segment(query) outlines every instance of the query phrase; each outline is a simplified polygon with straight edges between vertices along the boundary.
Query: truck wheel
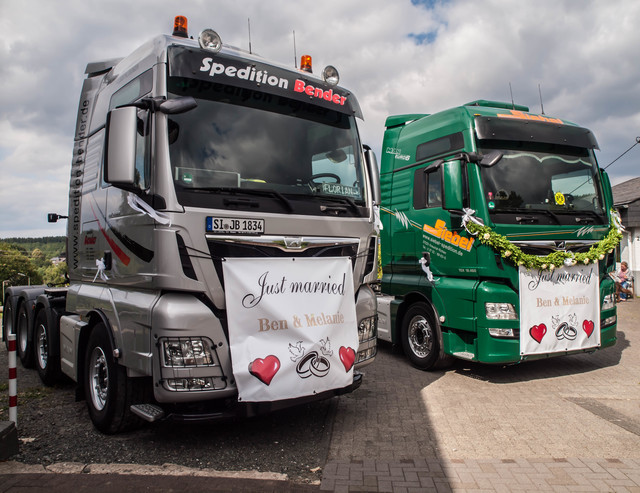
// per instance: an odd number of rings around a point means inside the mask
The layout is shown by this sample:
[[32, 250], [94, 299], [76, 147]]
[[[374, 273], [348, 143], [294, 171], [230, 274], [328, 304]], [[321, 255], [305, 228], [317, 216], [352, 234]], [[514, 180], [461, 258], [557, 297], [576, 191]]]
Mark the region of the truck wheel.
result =
[[420, 369], [425, 370], [433, 369], [438, 361], [440, 347], [437, 330], [438, 330], [433, 320], [432, 314], [427, 304], [420, 302], [410, 306], [403, 318], [401, 333], [401, 340], [403, 349], [405, 354], [413, 365]]
[[117, 363], [114, 359], [111, 338], [104, 324], [100, 323], [94, 327], [90, 335], [85, 355], [84, 378], [85, 396], [90, 417], [95, 427], [103, 433], [110, 434], [121, 432], [140, 426], [143, 422], [129, 410], [136, 390], [135, 384], [138, 379], [131, 379], [127, 377], [125, 368]]
[[31, 368], [33, 365], [33, 352], [32, 341], [29, 340], [29, 320], [27, 302], [23, 302], [18, 311], [16, 332], [17, 350], [18, 355], [24, 368]]
[[59, 343], [56, 327], [52, 327], [49, 322], [46, 309], [40, 309], [37, 313], [35, 321], [34, 336], [34, 358], [35, 366], [41, 380], [45, 385], [50, 386], [54, 384], [58, 379], [60, 374], [60, 362], [56, 348]]
[[3, 322], [3, 337], [8, 350], [8, 336], [16, 333], [13, 324], [13, 310], [10, 298], [7, 296], [4, 301], [3, 310], [3, 314], [2, 318]]

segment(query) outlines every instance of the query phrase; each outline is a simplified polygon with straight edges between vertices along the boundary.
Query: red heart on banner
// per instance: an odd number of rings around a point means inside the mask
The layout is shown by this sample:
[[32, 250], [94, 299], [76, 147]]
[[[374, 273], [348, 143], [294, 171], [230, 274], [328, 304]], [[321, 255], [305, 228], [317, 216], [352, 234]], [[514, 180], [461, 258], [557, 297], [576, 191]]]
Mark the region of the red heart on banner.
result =
[[541, 342], [547, 331], [546, 325], [544, 324], [540, 324], [538, 325], [534, 325], [534, 326], [530, 328], [529, 332], [531, 336], [536, 342], [541, 343]]
[[280, 362], [278, 358], [272, 354], [263, 359], [259, 358], [256, 359], [250, 364], [249, 369], [250, 374], [254, 376], [267, 385], [269, 385], [273, 378], [280, 368]]
[[355, 359], [355, 352], [352, 348], [348, 347], [341, 346], [339, 350], [339, 355], [340, 359], [344, 366], [346, 372], [350, 371], [354, 363]]
[[582, 326], [583, 324], [583, 329], [587, 335], [589, 338], [593, 332], [594, 328], [594, 322], [589, 320], [584, 320]]

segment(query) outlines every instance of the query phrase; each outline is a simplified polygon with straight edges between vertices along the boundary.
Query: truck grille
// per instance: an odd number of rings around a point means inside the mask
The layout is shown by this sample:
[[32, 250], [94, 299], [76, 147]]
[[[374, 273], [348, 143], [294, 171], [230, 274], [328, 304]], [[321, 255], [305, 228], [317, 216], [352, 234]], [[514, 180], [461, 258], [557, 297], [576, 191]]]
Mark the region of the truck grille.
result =
[[225, 237], [219, 239], [208, 238], [208, 245], [209, 251], [219, 278], [223, 281], [222, 264], [222, 258], [271, 258], [278, 257], [282, 258], [297, 257], [350, 257], [353, 269], [355, 266], [359, 244], [358, 240], [335, 238], [301, 238], [291, 241], [284, 237], [258, 237], [254, 239]]

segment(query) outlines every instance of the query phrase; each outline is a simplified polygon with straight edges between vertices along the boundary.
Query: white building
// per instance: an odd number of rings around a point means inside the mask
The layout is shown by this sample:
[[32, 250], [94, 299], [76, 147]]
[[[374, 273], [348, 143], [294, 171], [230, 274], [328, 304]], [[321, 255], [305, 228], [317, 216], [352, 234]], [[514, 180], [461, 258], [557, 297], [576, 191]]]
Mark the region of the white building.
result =
[[[620, 261], [626, 261], [635, 281], [640, 279], [640, 177], [637, 177], [612, 187], [614, 200], [614, 206], [619, 212], [621, 216], [622, 224], [626, 230], [623, 234], [623, 238], [620, 244]], [[638, 282], [634, 282], [634, 294], [638, 296]]]

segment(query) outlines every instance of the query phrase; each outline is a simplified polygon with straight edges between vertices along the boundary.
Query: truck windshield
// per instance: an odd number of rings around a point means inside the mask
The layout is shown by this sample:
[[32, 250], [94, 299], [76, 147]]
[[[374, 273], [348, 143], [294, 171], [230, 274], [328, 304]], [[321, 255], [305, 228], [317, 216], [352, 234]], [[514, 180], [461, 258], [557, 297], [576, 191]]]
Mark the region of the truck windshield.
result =
[[187, 205], [222, 207], [224, 202], [212, 203], [211, 195], [248, 195], [254, 200], [270, 196], [259, 208], [269, 210], [269, 201], [285, 201], [291, 212], [304, 201], [341, 201], [347, 204], [347, 209], [358, 211], [358, 205], [364, 205], [363, 174], [355, 118], [350, 115], [311, 104], [253, 90], [179, 77], [169, 77], [169, 97], [192, 96], [197, 100], [198, 107], [186, 113], [169, 116], [168, 126], [170, 155], [173, 177], [179, 200]]
[[567, 146], [505, 143], [493, 142], [491, 146], [481, 147], [480, 151], [484, 154], [497, 150], [504, 155], [494, 166], [481, 168], [481, 172], [486, 202], [494, 222], [507, 223], [529, 223], [574, 225], [582, 223], [591, 224], [604, 224], [606, 219], [598, 178], [598, 168], [592, 151]]

